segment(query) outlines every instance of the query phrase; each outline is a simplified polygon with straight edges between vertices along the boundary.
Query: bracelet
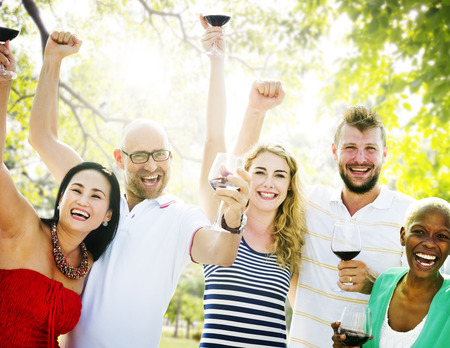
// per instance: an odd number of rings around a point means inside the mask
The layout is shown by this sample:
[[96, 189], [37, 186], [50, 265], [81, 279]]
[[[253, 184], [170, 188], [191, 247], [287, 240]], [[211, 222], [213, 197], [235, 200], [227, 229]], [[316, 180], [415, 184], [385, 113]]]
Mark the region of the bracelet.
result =
[[227, 231], [233, 234], [241, 234], [243, 231], [245, 227], [246, 221], [246, 216], [244, 213], [241, 217], [241, 222], [239, 227], [233, 228], [229, 227], [226, 223], [224, 216], [223, 214], [222, 216], [221, 223], [221, 227]]

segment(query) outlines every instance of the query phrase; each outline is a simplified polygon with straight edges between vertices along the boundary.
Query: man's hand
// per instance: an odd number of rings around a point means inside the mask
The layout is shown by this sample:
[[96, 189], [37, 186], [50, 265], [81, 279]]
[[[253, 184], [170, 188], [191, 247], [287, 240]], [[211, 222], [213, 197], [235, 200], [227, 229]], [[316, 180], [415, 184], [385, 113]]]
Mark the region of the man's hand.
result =
[[249, 103], [248, 107], [254, 109], [258, 110], [265, 113], [267, 111], [279, 105], [283, 102], [285, 95], [282, 85], [280, 81], [272, 80], [258, 80], [253, 83], [250, 93], [249, 98]]
[[249, 173], [242, 169], [238, 169], [238, 176], [229, 175], [227, 179], [229, 182], [234, 184], [239, 187], [239, 190], [223, 188], [217, 188], [215, 194], [216, 198], [224, 202], [224, 215], [227, 226], [234, 228], [239, 227], [241, 223], [241, 218], [246, 209], [249, 198], [251, 177]]
[[[379, 274], [374, 271], [367, 266], [363, 261], [355, 260], [350, 260], [348, 261], [342, 261], [338, 264], [339, 276], [338, 286], [343, 290], [351, 292], [359, 292], [365, 294], [370, 295], [375, 281], [379, 275]], [[347, 285], [343, 283], [352, 283], [351, 285]]]
[[75, 35], [68, 32], [59, 32], [55, 31], [48, 38], [44, 54], [44, 57], [53, 57], [57, 58], [61, 60], [65, 57], [69, 55], [77, 53], [82, 45], [82, 41]]

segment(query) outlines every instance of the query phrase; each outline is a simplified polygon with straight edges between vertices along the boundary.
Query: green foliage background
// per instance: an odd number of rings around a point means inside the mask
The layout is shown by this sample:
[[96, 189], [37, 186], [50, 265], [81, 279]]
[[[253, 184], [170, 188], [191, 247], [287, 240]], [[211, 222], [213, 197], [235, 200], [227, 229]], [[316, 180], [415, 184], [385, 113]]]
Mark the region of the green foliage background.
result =
[[[403, 0], [288, 0], [256, 1], [214, 1], [217, 10], [229, 13], [233, 18], [226, 27], [227, 59], [226, 65], [229, 121], [227, 127], [230, 145], [235, 139], [251, 83], [256, 78], [281, 79], [287, 94], [284, 104], [270, 113], [263, 131], [263, 138], [272, 138], [289, 146], [300, 158], [307, 183], [339, 184], [330, 149], [334, 125], [343, 108], [355, 104], [364, 104], [375, 109], [382, 117], [388, 129], [389, 159], [382, 173], [382, 183], [415, 197], [438, 196], [450, 201], [450, 112], [450, 30], [450, 0], [423, 1]], [[190, 202], [197, 203], [197, 181], [202, 151], [209, 67], [208, 59], [201, 51], [200, 38], [203, 32], [197, 17], [213, 2], [189, 0], [106, 0], [36, 0], [26, 2], [36, 4], [43, 24], [48, 31], [65, 30], [77, 33], [84, 42], [80, 53], [65, 60], [62, 71], [60, 94], [60, 138], [78, 150], [86, 160], [97, 160], [121, 175], [113, 162], [112, 151], [118, 144], [123, 125], [137, 117], [153, 118], [165, 125], [174, 148], [175, 160], [169, 190]], [[11, 171], [18, 187], [42, 215], [47, 215], [56, 194], [55, 182], [27, 142], [29, 114], [42, 60], [42, 47], [39, 30], [19, 0], [1, 0], [0, 5], [0, 26], [17, 26], [21, 21], [21, 34], [10, 44], [18, 61], [19, 77], [14, 83], [8, 110], [8, 137], [4, 161]], [[313, 107], [306, 107], [314, 99]]]

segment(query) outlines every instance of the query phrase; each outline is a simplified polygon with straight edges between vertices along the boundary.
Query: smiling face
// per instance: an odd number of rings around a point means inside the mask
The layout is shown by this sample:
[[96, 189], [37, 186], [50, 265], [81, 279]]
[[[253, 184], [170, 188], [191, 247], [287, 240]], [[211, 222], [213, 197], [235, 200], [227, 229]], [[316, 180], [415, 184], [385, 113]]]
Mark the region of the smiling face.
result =
[[[151, 156], [146, 163], [136, 164], [132, 162], [130, 158], [118, 149], [114, 151], [117, 163], [124, 171], [125, 188], [130, 209], [140, 202], [145, 199], [153, 199], [162, 195], [164, 190], [168, 183], [170, 176], [170, 169], [172, 154], [167, 161], [155, 162]], [[162, 128], [153, 122], [135, 122], [128, 130], [125, 134], [122, 145], [122, 149], [128, 153], [145, 152], [153, 152], [159, 150], [165, 150], [169, 149], [169, 145], [167, 136]]]
[[383, 144], [380, 128], [369, 128], [362, 132], [355, 127], [344, 125], [341, 130], [338, 144], [333, 144], [333, 152], [334, 158], [337, 162], [340, 175], [345, 185], [351, 192], [363, 194], [372, 190], [373, 188], [378, 186], [378, 181], [381, 170], [386, 158], [387, 149]]
[[450, 217], [449, 213], [441, 209], [434, 207], [425, 207], [412, 214], [408, 220], [406, 227], [402, 227], [401, 232], [401, 241], [403, 246], [405, 246], [407, 258], [411, 273], [418, 277], [426, 277], [439, 271], [449, 254], [450, 248]]
[[286, 160], [281, 157], [270, 152], [263, 152], [254, 159], [249, 169], [249, 171], [252, 177], [251, 186], [250, 204], [261, 210], [268, 211], [276, 211], [286, 198], [290, 184], [290, 170]]
[[112, 212], [109, 210], [110, 198], [110, 191], [111, 187], [107, 179], [96, 170], [89, 169], [80, 171], [73, 176], [59, 202], [60, 210], [60, 223], [64, 225], [70, 225], [74, 229], [89, 232], [99, 227], [102, 222], [110, 220]]

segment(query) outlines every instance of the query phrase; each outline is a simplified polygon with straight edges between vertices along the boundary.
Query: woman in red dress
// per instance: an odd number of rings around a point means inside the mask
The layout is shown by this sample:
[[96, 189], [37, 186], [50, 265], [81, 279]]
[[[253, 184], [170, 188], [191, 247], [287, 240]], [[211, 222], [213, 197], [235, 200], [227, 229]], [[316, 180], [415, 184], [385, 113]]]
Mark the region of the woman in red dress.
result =
[[[58, 347], [58, 336], [71, 330], [78, 322], [81, 311], [81, 302], [80, 295], [83, 289], [85, 278], [93, 263], [105, 250], [114, 236], [118, 225], [120, 205], [120, 188], [115, 175], [99, 164], [91, 162], [85, 162], [73, 168], [66, 174], [58, 193], [53, 217], [49, 219], [40, 219], [32, 206], [18, 191], [4, 162], [0, 167], [0, 347]], [[13, 81], [3, 74], [0, 78], [0, 156], [8, 160], [8, 153], [4, 155], [6, 135], [6, 126], [7, 104]], [[0, 62], [5, 66], [6, 70], [15, 71], [15, 60], [9, 49], [9, 42], [0, 45]], [[51, 39], [59, 44], [77, 45], [77, 39], [69, 35], [57, 36]]]

